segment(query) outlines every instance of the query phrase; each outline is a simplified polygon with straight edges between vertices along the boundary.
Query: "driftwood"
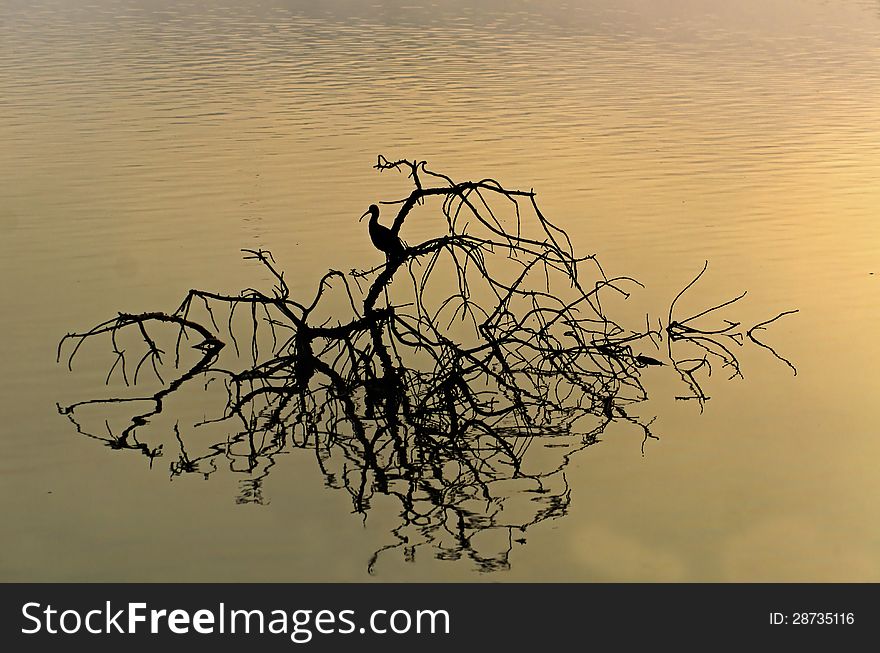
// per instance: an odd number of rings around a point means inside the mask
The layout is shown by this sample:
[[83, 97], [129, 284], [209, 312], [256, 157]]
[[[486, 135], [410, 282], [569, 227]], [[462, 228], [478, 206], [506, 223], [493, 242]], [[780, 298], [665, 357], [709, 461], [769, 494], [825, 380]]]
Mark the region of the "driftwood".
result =
[[[709, 399], [703, 387], [714, 364], [742, 377], [735, 351], [744, 344], [740, 323], [726, 320], [716, 329], [700, 325], [702, 320], [742, 299], [743, 294], [686, 318], [675, 317], [676, 302], [699, 280], [706, 268], [672, 301], [665, 324], [633, 330], [616, 323], [602, 308], [609, 294], [625, 298], [642, 283], [629, 277], [607, 277], [595, 256], [577, 256], [567, 233], [543, 216], [533, 191], [511, 190], [492, 179], [458, 182], [417, 162], [379, 158], [376, 169], [407, 174], [414, 185], [408, 196], [383, 207], [394, 219], [382, 235], [389, 244], [384, 264], [369, 270], [327, 271], [311, 300], [296, 300], [269, 251], [245, 250], [246, 257], [264, 267], [275, 281], [271, 290], [248, 289], [234, 295], [191, 289], [175, 312], [122, 313], [86, 331], [67, 335], [58, 346], [70, 365], [84, 343], [104, 335], [113, 355], [106, 381], [154, 389], [136, 396], [90, 399], [58, 407], [81, 432], [116, 449], [139, 451], [151, 460], [171, 455], [171, 475], [210, 474], [223, 467], [245, 474], [239, 501], [263, 503], [263, 481], [281, 453], [310, 449], [328, 487], [348, 491], [354, 512], [366, 516], [376, 495], [394, 498], [400, 514], [393, 541], [370, 560], [371, 570], [385, 549], [401, 549], [409, 559], [425, 544], [440, 558], [470, 557], [482, 571], [508, 567], [510, 550], [532, 524], [565, 515], [571, 498], [564, 470], [573, 453], [595, 443], [611, 421], [629, 421], [651, 440], [651, 421], [630, 414], [648, 395], [642, 379], [645, 367], [666, 365], [681, 377], [685, 398], [704, 404]], [[144, 433], [173, 393], [222, 387], [225, 403], [215, 416], [184, 430], [174, 423], [173, 436], [156, 445]], [[85, 428], [80, 415], [86, 408], [108, 410], [133, 407], [119, 427]], [[439, 236], [406, 247], [398, 240], [403, 227], [415, 219], [437, 221]], [[188, 433], [221, 425], [225, 436], [196, 450]], [[792, 310], [747, 329], [747, 338], [793, 366], [753, 334]]]

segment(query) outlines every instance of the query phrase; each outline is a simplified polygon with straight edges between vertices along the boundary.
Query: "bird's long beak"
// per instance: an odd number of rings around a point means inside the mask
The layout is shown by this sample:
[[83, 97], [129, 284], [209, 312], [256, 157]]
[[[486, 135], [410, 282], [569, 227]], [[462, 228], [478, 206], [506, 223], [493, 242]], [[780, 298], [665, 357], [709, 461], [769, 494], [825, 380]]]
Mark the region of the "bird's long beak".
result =
[[363, 218], [369, 215], [369, 211], [365, 211], [362, 216], [359, 218], [359, 222], [363, 220]]

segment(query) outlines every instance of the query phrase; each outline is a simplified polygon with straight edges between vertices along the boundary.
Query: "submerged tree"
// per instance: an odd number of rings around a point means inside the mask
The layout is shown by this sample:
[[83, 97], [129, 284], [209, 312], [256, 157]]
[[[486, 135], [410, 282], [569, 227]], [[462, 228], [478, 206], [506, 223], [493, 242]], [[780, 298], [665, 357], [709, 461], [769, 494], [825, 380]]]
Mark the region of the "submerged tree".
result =
[[[639, 281], [628, 277], [607, 277], [594, 256], [577, 256], [567, 233], [544, 217], [532, 191], [508, 189], [493, 179], [458, 182], [417, 162], [378, 157], [377, 170], [407, 173], [414, 187], [404, 199], [385, 203], [394, 217], [390, 227], [379, 225], [379, 208], [371, 204], [369, 234], [386, 262], [370, 270], [327, 271], [310, 301], [294, 300], [280, 268], [267, 250], [246, 250], [246, 257], [265, 267], [275, 284], [269, 291], [249, 289], [234, 295], [193, 289], [174, 312], [123, 313], [86, 331], [65, 336], [58, 351], [71, 341], [68, 365], [86, 341], [105, 335], [114, 357], [107, 378], [128, 386], [156, 384], [146, 395], [85, 400], [58, 408], [85, 434], [118, 449], [137, 449], [152, 460], [167, 453], [169, 441], [177, 450], [171, 474], [211, 474], [222, 466], [246, 474], [239, 501], [263, 502], [262, 481], [281, 454], [297, 449], [311, 450], [328, 486], [349, 492], [354, 512], [365, 516], [376, 496], [393, 497], [400, 520], [389, 548], [401, 548], [409, 559], [426, 543], [442, 558], [470, 557], [483, 571], [508, 567], [510, 550], [530, 525], [565, 514], [571, 498], [564, 470], [572, 453], [594, 443], [612, 420], [629, 420], [651, 439], [650, 422], [631, 415], [628, 408], [648, 398], [641, 371], [650, 365], [670, 365], [682, 379], [686, 400], [707, 401], [702, 385], [715, 363], [741, 376], [734, 349], [745, 342], [739, 323], [726, 320], [721, 328], [699, 327], [700, 321], [739, 300], [741, 296], [686, 318], [674, 317], [675, 297], [665, 323], [633, 330], [615, 322], [602, 307], [610, 295], [626, 298]], [[186, 388], [222, 388], [224, 408], [183, 435], [176, 422], [161, 445], [143, 433], [164, 409], [166, 400]], [[86, 409], [145, 405], [116, 428], [105, 419], [105, 435], [84, 426], [81, 415]], [[437, 221], [439, 236], [408, 246], [400, 240], [401, 228], [414, 219]], [[195, 449], [196, 432], [220, 425], [224, 434]], [[747, 339], [776, 353], [753, 334], [786, 313], [748, 329]], [[655, 357], [665, 339], [665, 362]], [[145, 368], [156, 378], [144, 382]]]

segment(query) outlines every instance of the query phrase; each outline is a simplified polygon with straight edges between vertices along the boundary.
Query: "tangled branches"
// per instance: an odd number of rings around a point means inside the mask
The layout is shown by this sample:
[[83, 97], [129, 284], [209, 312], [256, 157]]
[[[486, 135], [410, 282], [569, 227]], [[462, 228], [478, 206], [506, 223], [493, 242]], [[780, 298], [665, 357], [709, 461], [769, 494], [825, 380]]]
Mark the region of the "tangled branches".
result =
[[[376, 169], [407, 174], [414, 187], [406, 197], [384, 205], [397, 210], [389, 231], [394, 240], [415, 215], [437, 215], [439, 236], [394, 251], [382, 265], [369, 270], [327, 271], [310, 302], [296, 301], [269, 251], [247, 249], [246, 256], [266, 269], [275, 283], [269, 292], [251, 288], [234, 296], [192, 289], [174, 313], [121, 314], [85, 332], [67, 335], [58, 348], [74, 342], [68, 363], [87, 340], [108, 336], [114, 358], [107, 379], [120, 379], [125, 386], [143, 385], [145, 369], [153, 372], [157, 390], [140, 396], [89, 400], [58, 407], [82, 432], [118, 449], [137, 449], [153, 460], [167, 451], [144, 440], [143, 431], [164, 408], [164, 399], [186, 386], [223, 387], [224, 411], [194, 426], [226, 425], [225, 436], [194, 454], [175, 422], [173, 446], [179, 450], [171, 474], [212, 473], [228, 459], [230, 468], [247, 474], [239, 501], [262, 502], [262, 482], [278, 455], [294, 449], [311, 449], [327, 486], [349, 492], [354, 512], [366, 515], [376, 494], [395, 498], [401, 520], [387, 549], [400, 549], [411, 559], [417, 548], [429, 543], [439, 558], [470, 557], [483, 571], [508, 567], [511, 548], [530, 525], [565, 514], [571, 497], [564, 470], [572, 453], [593, 444], [612, 420], [629, 420], [651, 439], [650, 423], [630, 415], [627, 408], [648, 398], [642, 379], [643, 367], [665, 364], [649, 355], [666, 338], [668, 360], [701, 407], [706, 398], [697, 375], [715, 359], [741, 374], [729, 340], [741, 345], [734, 321], [719, 330], [697, 329], [695, 321], [739, 298], [685, 319], [673, 318], [674, 299], [666, 325], [633, 331], [615, 322], [602, 309], [606, 296], [626, 297], [641, 283], [629, 277], [607, 277], [594, 256], [577, 257], [567, 233], [544, 217], [532, 191], [511, 190], [492, 179], [458, 182], [417, 162], [379, 158]], [[144, 404], [148, 406], [115, 430], [105, 421], [106, 436], [85, 428], [78, 416], [86, 407]], [[702, 348], [702, 357], [677, 357], [676, 347], [687, 342]]]

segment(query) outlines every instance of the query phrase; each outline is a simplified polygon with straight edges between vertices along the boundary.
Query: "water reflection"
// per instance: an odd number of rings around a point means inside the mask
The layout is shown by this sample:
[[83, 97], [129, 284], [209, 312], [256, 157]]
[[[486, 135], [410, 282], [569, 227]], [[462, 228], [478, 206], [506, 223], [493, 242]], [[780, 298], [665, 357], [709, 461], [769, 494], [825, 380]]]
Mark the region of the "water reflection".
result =
[[[311, 454], [327, 488], [348, 492], [353, 512], [366, 518], [375, 508], [394, 516], [390, 542], [371, 556], [370, 570], [392, 549], [411, 561], [422, 546], [441, 559], [469, 558], [481, 572], [509, 568], [511, 551], [531, 526], [566, 515], [572, 498], [564, 471], [574, 454], [597, 442], [610, 423], [624, 420], [640, 427], [647, 443], [653, 420], [635, 413], [648, 396], [642, 370], [658, 366], [680, 375], [690, 399], [709, 400], [703, 389], [714, 362], [742, 377], [734, 349], [745, 344], [741, 323], [724, 318], [720, 329], [699, 323], [738, 302], [744, 294], [684, 318], [675, 315], [676, 302], [697, 283], [706, 268], [672, 300], [666, 322], [647, 318], [642, 328], [623, 326], [605, 308], [643, 286], [635, 278], [606, 276], [595, 257], [576, 255], [566, 232], [547, 219], [536, 204], [534, 192], [506, 188], [493, 179], [458, 182], [417, 162], [379, 158], [376, 169], [406, 174], [414, 186], [408, 195], [387, 205], [395, 216], [390, 227], [378, 226], [379, 207], [370, 205], [371, 222], [365, 231], [386, 261], [370, 270], [327, 271], [310, 301], [294, 298], [277, 261], [265, 250], [246, 250], [246, 256], [264, 268], [275, 282], [270, 292], [251, 288], [233, 296], [194, 288], [174, 312], [123, 313], [84, 332], [67, 335], [59, 348], [70, 364], [86, 344], [103, 337], [110, 343], [107, 381], [148, 392], [89, 399], [58, 407], [82, 434], [118, 450], [135, 450], [153, 462], [168, 456], [171, 478], [193, 474], [209, 479], [222, 468], [243, 476], [238, 503], [265, 503], [264, 482], [284, 454]], [[208, 406], [221, 397], [222, 413], [182, 427], [167, 405], [181, 392], [207, 397], [177, 402], [182, 406]], [[414, 222], [434, 225], [435, 236], [408, 246], [401, 242], [402, 231]], [[780, 355], [753, 336], [781, 315], [746, 331], [749, 341]], [[363, 229], [353, 216], [352, 228]]]

